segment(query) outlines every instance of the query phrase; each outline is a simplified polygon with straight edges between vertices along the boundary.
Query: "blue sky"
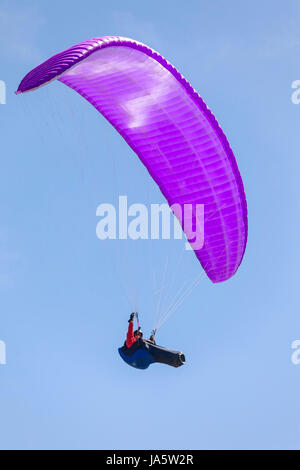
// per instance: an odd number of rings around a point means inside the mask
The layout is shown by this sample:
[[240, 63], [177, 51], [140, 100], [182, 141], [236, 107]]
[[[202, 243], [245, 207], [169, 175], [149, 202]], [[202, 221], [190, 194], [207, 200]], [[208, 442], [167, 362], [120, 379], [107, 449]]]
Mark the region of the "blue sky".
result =
[[[291, 364], [292, 342], [300, 338], [299, 301], [299, 137], [300, 105], [291, 104], [292, 82], [299, 79], [300, 2], [255, 1], [248, 4], [239, 1], [139, 2], [77, 2], [37, 2], [0, 1], [0, 77], [7, 85], [7, 103], [0, 106], [1, 169], [0, 176], [0, 339], [7, 344], [7, 365], [0, 365], [0, 448], [7, 449], [77, 449], [207, 449], [300, 448], [299, 366]], [[213, 111], [233, 147], [245, 185], [249, 214], [249, 238], [245, 257], [237, 274], [230, 281], [215, 286], [203, 275], [200, 283], [159, 331], [158, 343], [185, 351], [188, 364], [178, 369], [153, 364], [145, 373], [126, 366], [117, 355], [117, 347], [123, 342], [131, 306], [127, 299], [131, 287], [139, 293], [138, 304], [145, 333], [152, 329], [153, 309], [167, 264], [167, 276], [170, 280], [183, 242], [136, 244], [110, 241], [100, 242], [95, 236], [97, 204], [116, 201], [118, 194], [127, 194], [131, 202], [162, 202], [162, 198], [135, 155], [102, 117], [76, 94], [58, 82], [21, 97], [13, 94], [24, 74], [50, 56], [78, 42], [103, 35], [122, 35], [144, 42], [169, 59], [191, 83]], [[186, 279], [193, 280], [201, 268], [193, 256], [185, 255], [168, 293], [172, 298]]]

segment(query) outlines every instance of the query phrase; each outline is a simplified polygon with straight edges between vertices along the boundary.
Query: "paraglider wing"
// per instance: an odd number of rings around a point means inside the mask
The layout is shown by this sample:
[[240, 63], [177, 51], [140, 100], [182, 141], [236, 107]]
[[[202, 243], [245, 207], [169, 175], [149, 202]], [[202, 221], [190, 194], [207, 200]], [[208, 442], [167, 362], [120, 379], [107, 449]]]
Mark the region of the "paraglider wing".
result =
[[[187, 204], [204, 204], [204, 244], [200, 249], [194, 248], [195, 254], [212, 282], [220, 282], [230, 278], [237, 270], [243, 258], [247, 239], [247, 207], [242, 181], [235, 158], [226, 138], [213, 115], [198, 94], [177, 70], [157, 52], [134, 40], [118, 37], [102, 37], [83, 42], [52, 57], [25, 76], [18, 89], [17, 93], [33, 90], [55, 79], [59, 80], [75, 90], [85, 98], [113, 125], [142, 161], [166, 198], [170, 206], [177, 204], [180, 208]], [[192, 238], [192, 229], [200, 230], [193, 211], [191, 225], [183, 227], [188, 239]]]

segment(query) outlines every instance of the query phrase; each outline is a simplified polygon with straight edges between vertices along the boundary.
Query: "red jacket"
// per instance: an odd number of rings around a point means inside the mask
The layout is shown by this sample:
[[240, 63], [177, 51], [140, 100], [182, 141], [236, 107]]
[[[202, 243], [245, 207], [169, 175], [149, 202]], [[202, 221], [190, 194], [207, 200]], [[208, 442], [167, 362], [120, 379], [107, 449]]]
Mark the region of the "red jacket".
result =
[[130, 321], [129, 323], [128, 330], [126, 338], [126, 345], [129, 349], [137, 340], [134, 336], [134, 328], [133, 321]]

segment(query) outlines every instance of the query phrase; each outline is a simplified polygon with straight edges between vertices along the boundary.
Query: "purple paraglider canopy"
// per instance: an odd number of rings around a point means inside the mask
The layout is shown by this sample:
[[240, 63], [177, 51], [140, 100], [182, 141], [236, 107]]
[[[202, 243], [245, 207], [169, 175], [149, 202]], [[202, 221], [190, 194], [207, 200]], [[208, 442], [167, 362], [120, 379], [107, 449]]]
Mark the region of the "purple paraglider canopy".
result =
[[[28, 92], [57, 79], [75, 90], [90, 102], [116, 129], [139, 157], [171, 206], [183, 207], [188, 204], [195, 208], [197, 204], [204, 204], [204, 244], [199, 250], [193, 246], [196, 255], [208, 276], [214, 282], [225, 281], [234, 275], [242, 260], [247, 242], [247, 205], [242, 181], [234, 155], [224, 134], [213, 115], [199, 95], [179, 72], [165, 59], [155, 51], [141, 43], [127, 38], [117, 37], [100, 37], [83, 42], [55, 55], [28, 73], [21, 82], [16, 93]], [[192, 228], [197, 230], [197, 213], [192, 210], [190, 223], [182, 226], [189, 240], [192, 235]], [[179, 219], [180, 215], [173, 210]]]

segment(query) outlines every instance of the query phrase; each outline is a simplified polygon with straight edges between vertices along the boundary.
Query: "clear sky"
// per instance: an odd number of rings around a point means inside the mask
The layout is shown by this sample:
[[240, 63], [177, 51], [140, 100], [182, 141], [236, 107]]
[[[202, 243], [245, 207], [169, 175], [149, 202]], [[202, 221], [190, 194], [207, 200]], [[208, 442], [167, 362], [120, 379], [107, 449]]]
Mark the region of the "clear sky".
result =
[[[129, 1], [99, 2], [59, 1], [43, 2], [0, 0], [0, 78], [7, 86], [6, 105], [0, 105], [0, 144], [1, 154], [0, 193], [0, 339], [6, 343], [7, 365], [0, 365], [0, 447], [6, 449], [88, 448], [105, 449], [207, 449], [300, 448], [300, 366], [293, 365], [291, 343], [300, 338], [299, 301], [299, 139], [300, 107], [291, 102], [292, 82], [300, 79], [299, 64], [300, 42], [300, 1], [256, 1]], [[164, 201], [138, 160], [123, 140], [87, 102], [58, 82], [25, 96], [13, 95], [22, 77], [46, 58], [80, 41], [103, 35], [122, 35], [141, 41], [157, 50], [180, 70], [207, 103], [222, 126], [234, 150], [245, 185], [249, 214], [249, 238], [245, 257], [237, 274], [227, 282], [215, 286], [205, 276], [158, 333], [158, 343], [186, 352], [187, 364], [179, 369], [154, 364], [145, 372], [125, 366], [116, 350], [123, 342], [132, 307], [127, 298], [134, 288], [145, 334], [153, 327], [153, 309], [161, 295], [166, 308], [186, 280], [194, 279], [202, 268], [194, 256], [185, 253], [175, 274], [177, 254], [182, 248], [182, 242], [128, 243], [96, 239], [96, 207], [102, 202], [116, 202], [118, 194], [126, 194], [131, 202]]]

